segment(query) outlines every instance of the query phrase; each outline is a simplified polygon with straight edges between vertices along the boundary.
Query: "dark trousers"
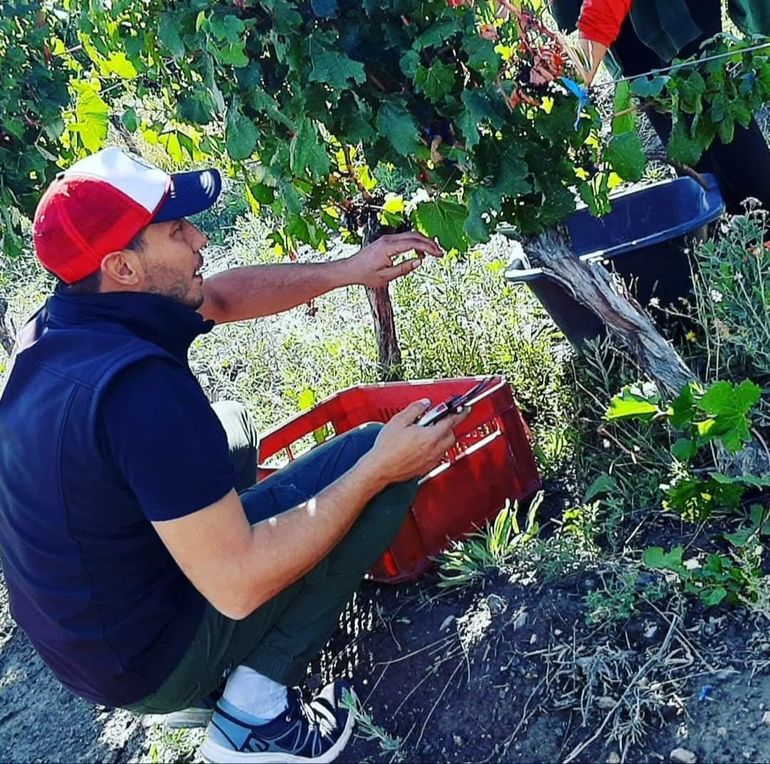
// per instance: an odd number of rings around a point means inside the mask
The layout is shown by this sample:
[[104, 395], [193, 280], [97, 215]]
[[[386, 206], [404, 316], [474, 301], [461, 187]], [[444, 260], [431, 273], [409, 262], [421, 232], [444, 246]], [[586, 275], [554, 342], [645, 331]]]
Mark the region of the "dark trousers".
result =
[[[743, 212], [742, 202], [748, 197], [757, 198], [765, 209], [770, 210], [770, 150], [757, 122], [753, 120], [747, 129], [736, 125], [733, 142], [725, 146], [717, 137], [696, 167], [699, 172], [711, 172], [717, 177], [729, 213], [736, 214]], [[638, 38], [628, 18], [612, 50], [613, 55], [626, 76], [633, 76], [666, 66], [670, 63], [663, 60]], [[703, 32], [702, 37], [689, 44], [678, 56], [685, 58], [698, 54], [700, 43], [722, 31], [721, 4], [718, 0], [687, 0], [691, 15]], [[653, 127], [663, 143], [667, 145], [672, 129], [671, 116], [654, 112], [647, 112]]]
[[[367, 571], [388, 546], [401, 526], [417, 490], [417, 481], [392, 485], [369, 502], [342, 541], [306, 575], [239, 622], [229, 619], [209, 605], [189, 648], [174, 672], [153, 695], [132, 706], [130, 710], [142, 713], [166, 713], [187, 707], [219, 686], [227, 671], [238, 665], [246, 665], [282, 684], [295, 685], [303, 680], [310, 662], [323, 647], [336, 627], [341, 613]], [[312, 497], [350, 469], [374, 444], [380, 425], [369, 425], [340, 436], [313, 450], [272, 476], [242, 492], [240, 497], [250, 523], [256, 523], [283, 512]], [[256, 464], [256, 434], [242, 409], [230, 403], [223, 420], [236, 464], [253, 485]]]

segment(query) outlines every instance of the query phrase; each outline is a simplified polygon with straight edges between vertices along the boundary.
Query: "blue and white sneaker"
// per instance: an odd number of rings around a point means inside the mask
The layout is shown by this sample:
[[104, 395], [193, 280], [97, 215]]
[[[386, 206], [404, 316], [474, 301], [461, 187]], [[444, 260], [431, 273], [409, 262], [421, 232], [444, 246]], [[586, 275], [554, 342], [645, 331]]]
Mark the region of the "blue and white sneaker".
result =
[[276, 764], [314, 762], [321, 764], [334, 761], [344, 748], [350, 738], [355, 721], [353, 712], [341, 704], [344, 690], [352, 691], [348, 683], [338, 680], [326, 686], [309, 704], [303, 701], [298, 690], [288, 690], [288, 708], [277, 718], [264, 724], [253, 724], [240, 718], [237, 711], [225, 701], [218, 703], [211, 720], [200, 752], [204, 760], [213, 764], [235, 764], [257, 762], [261, 764]]
[[206, 727], [210, 721], [218, 700], [222, 694], [220, 689], [198, 700], [193, 706], [167, 714], [153, 717], [153, 721], [164, 724], [167, 728], [180, 729]]

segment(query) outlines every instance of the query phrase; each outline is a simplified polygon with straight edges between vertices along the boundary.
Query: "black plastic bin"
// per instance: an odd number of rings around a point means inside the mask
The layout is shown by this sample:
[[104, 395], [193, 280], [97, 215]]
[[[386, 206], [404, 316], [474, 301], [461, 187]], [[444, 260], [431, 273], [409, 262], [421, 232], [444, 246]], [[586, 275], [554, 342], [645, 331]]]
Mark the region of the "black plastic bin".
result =
[[[614, 195], [611, 213], [601, 218], [593, 217], [586, 208], [579, 210], [565, 221], [575, 254], [586, 262], [601, 262], [620, 275], [642, 305], [647, 306], [654, 296], [663, 308], [692, 293], [690, 262], [686, 250], [688, 241], [705, 235], [706, 227], [724, 212], [724, 204], [714, 175], [706, 174], [707, 190], [689, 176], [657, 183], [641, 189]], [[585, 340], [602, 336], [605, 327], [595, 314], [581, 305], [564, 289], [545, 277], [541, 269], [531, 268], [523, 252], [506, 268], [505, 277], [510, 282], [527, 284], [572, 344], [579, 347]]]

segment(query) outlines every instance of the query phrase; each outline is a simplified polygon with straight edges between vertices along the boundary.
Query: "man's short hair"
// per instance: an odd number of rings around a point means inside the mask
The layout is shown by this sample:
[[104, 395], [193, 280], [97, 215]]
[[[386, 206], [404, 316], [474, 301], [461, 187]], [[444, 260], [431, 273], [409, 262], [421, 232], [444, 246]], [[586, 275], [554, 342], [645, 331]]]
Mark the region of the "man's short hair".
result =
[[[59, 286], [65, 293], [74, 294], [98, 294], [101, 288], [102, 278], [101, 270], [98, 270], [88, 276], [69, 285], [59, 279]], [[132, 240], [125, 248], [139, 253], [144, 249], [144, 229], [142, 229]]]
[[102, 279], [101, 269], [92, 274], [71, 284], [67, 284], [60, 280], [59, 283], [59, 288], [67, 294], [75, 294], [82, 295], [99, 293], [101, 287]]

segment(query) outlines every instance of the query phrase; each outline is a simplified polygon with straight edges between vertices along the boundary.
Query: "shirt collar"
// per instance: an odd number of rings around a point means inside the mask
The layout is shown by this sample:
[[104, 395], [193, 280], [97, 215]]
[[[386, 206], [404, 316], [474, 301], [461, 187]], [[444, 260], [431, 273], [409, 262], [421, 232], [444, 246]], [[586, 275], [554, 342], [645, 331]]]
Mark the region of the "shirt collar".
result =
[[65, 290], [57, 289], [46, 304], [49, 325], [75, 327], [88, 324], [107, 324], [120, 327], [143, 339], [160, 347], [186, 363], [187, 353], [193, 340], [201, 334], [208, 333], [214, 327], [214, 322], [203, 318], [198, 312], [182, 305], [171, 298], [155, 294], [128, 292], [113, 292], [94, 294], [68, 294]]

